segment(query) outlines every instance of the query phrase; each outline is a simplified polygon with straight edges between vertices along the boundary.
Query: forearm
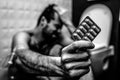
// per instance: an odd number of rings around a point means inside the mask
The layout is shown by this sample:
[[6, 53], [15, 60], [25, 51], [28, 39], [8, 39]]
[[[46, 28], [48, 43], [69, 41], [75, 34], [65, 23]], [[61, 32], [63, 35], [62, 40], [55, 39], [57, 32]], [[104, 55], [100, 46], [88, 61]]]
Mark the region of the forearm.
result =
[[64, 75], [64, 73], [62, 69], [60, 68], [61, 64], [61, 58], [59, 57], [46, 56], [29, 50], [25, 50], [21, 49], [23, 50], [17, 50], [16, 52], [19, 58], [23, 64], [29, 68], [34, 72], [35, 70], [35, 74], [37, 70], [38, 73], [36, 73], [44, 76], [45, 75], [56, 76], [60, 76]]
[[67, 28], [68, 27], [64, 26], [63, 27], [61, 31], [61, 35], [60, 33], [58, 43], [64, 47], [72, 43], [73, 42], [74, 42], [71, 37], [72, 34], [70, 32]]
[[74, 26], [70, 20], [65, 20], [67, 19], [62, 18], [63, 24], [64, 24], [62, 28], [61, 33], [59, 37], [60, 39], [59, 38], [59, 43], [64, 47], [72, 43], [73, 42], [74, 42], [71, 36], [72, 36], [72, 35], [76, 28]]

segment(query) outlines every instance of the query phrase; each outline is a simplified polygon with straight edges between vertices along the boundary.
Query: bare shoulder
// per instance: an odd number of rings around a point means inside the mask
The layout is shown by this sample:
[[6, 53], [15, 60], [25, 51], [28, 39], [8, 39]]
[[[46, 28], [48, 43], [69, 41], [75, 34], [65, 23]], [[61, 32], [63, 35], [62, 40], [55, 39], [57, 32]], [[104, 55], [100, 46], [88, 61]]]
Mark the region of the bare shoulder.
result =
[[16, 33], [13, 37], [14, 40], [23, 40], [21, 39], [28, 40], [30, 38], [30, 34], [24, 31], [25, 32], [20, 32]]
[[29, 48], [28, 46], [28, 42], [29, 42], [31, 38], [29, 33], [24, 31], [25, 32], [19, 32], [14, 35], [12, 41], [12, 49], [15, 48], [26, 48], [24, 49]]

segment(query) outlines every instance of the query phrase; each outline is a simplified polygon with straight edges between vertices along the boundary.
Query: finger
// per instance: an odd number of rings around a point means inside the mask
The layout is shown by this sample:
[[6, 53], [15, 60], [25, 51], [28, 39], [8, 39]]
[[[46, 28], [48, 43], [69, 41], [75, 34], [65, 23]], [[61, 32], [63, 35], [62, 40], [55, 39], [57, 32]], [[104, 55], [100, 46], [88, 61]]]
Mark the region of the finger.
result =
[[75, 77], [79, 77], [83, 76], [83, 75], [88, 73], [90, 70], [91, 69], [79, 69], [81, 70], [75, 69], [77, 70], [70, 70], [69, 72], [69, 76], [73, 78]]
[[72, 43], [61, 50], [64, 52], [64, 51], [67, 52], [75, 51], [77, 49], [90, 49], [94, 48], [94, 44], [89, 41], [81, 40], [80, 41], [76, 41]]
[[79, 62], [75, 62], [67, 63], [65, 64], [65, 68], [66, 70], [77, 69], [82, 69], [89, 68], [90, 64], [91, 66], [91, 61], [89, 60], [87, 61]]
[[65, 63], [70, 62], [79, 61], [83, 61], [89, 59], [90, 57], [90, 55], [86, 52], [81, 52], [83, 53], [71, 54], [67, 54], [67, 53], [62, 55], [61, 59], [63, 60], [61, 61]]
[[[61, 68], [53, 64], [51, 64], [49, 65], [51, 72], [52, 70], [54, 74], [61, 76], [63, 76], [65, 73]], [[49, 75], [51, 75], [50, 73]]]

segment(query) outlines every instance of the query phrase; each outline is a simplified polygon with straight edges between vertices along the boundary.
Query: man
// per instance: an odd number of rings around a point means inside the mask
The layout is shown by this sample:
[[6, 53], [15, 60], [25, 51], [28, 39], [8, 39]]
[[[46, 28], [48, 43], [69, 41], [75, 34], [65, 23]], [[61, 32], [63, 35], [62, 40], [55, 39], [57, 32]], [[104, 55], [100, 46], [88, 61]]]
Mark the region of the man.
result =
[[[58, 11], [55, 9], [57, 6], [53, 4], [54, 5], [49, 5], [43, 12], [39, 18], [38, 20], [37, 27], [33, 30], [29, 31], [25, 31], [17, 33], [13, 38], [12, 47], [12, 52], [14, 52], [16, 56], [16, 57], [13, 61], [19, 73], [14, 75], [17, 76], [13, 79], [18, 80], [25, 80], [23, 79], [30, 80], [47, 80], [66, 79], [78, 79], [82, 76], [89, 72], [90, 61], [89, 57], [90, 58], [89, 54], [87, 53], [87, 49], [92, 49], [94, 46], [94, 44], [88, 41], [83, 40], [77, 41], [73, 41], [71, 37], [72, 33], [75, 29], [73, 26], [63, 19], [61, 17]], [[55, 47], [56, 44], [61, 46], [61, 49], [59, 46], [59, 49]], [[55, 54], [52, 53], [56, 52], [55, 53]], [[55, 78], [58, 77], [60, 78]]]

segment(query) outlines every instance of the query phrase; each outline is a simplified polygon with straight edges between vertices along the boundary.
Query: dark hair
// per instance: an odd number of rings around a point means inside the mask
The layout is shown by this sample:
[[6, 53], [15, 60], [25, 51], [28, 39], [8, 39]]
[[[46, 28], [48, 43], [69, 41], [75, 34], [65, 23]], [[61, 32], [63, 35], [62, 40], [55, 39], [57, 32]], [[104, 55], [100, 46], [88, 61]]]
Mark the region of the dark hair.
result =
[[51, 19], [54, 19], [54, 13], [58, 13], [59, 16], [59, 13], [53, 8], [58, 5], [54, 4], [50, 4], [49, 6], [45, 8], [45, 9], [42, 13], [38, 19], [37, 26], [39, 26], [41, 18], [44, 16], [46, 18], [47, 22], [50, 22]]

